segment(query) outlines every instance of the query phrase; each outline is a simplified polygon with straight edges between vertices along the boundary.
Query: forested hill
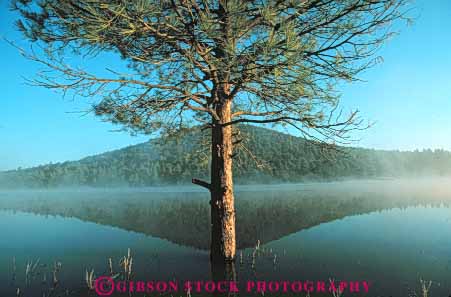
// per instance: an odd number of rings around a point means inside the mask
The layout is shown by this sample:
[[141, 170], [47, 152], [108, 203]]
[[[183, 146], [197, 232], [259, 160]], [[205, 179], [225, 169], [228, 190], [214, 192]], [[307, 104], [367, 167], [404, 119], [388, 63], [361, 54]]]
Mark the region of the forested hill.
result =
[[[346, 178], [404, 177], [451, 175], [451, 153], [443, 150], [429, 150], [409, 152], [386, 151], [356, 148], [340, 148], [340, 152], [326, 150], [313, 142], [268, 129], [252, 126], [240, 126], [240, 137], [244, 139], [234, 159], [235, 165], [234, 174], [236, 183], [257, 183], [296, 182], [318, 180], [332, 180]], [[79, 160], [10, 171], [0, 173], [0, 187], [4, 188], [84, 186], [149, 186], [190, 183], [192, 178], [208, 178], [209, 164], [208, 140], [192, 132], [186, 132], [182, 136], [155, 140]]]

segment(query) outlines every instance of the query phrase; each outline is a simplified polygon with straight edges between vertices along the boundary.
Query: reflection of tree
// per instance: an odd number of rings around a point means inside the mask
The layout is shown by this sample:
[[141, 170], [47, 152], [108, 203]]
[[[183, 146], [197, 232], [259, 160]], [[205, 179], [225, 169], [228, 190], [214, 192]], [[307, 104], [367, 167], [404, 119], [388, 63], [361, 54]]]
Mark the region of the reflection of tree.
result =
[[[220, 282], [224, 281], [231, 282], [237, 282], [237, 275], [235, 267], [235, 262], [230, 262], [222, 263], [224, 262], [210, 261], [211, 274], [211, 278], [213, 281]], [[229, 292], [224, 293], [216, 292], [212, 294], [212, 296], [225, 297], [225, 296], [230, 297], [234, 297], [239, 295], [232, 290], [227, 291]]]
[[[10, 192], [10, 196], [2, 194], [0, 207], [37, 213], [73, 217], [102, 224], [116, 226], [127, 230], [131, 230], [166, 239], [179, 244], [205, 249], [209, 248], [209, 207], [205, 200], [209, 197], [204, 193], [181, 193], [97, 192], [47, 192], [22, 194]], [[378, 194], [354, 195], [335, 193], [327, 194], [290, 191], [277, 191], [248, 192], [237, 193], [237, 218], [238, 222], [237, 235], [239, 248], [254, 246], [258, 239], [263, 243], [277, 239], [300, 230], [347, 216], [361, 214], [396, 207], [403, 207], [425, 203], [441, 203], [441, 199], [437, 197], [433, 199], [424, 195], [396, 194], [390, 195]]]

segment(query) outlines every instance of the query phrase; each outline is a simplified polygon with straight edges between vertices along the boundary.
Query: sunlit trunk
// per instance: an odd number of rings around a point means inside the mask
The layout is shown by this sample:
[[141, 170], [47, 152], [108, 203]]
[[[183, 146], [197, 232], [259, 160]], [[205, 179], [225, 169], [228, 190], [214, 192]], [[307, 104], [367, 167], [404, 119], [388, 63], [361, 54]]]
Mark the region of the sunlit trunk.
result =
[[[236, 252], [235, 223], [235, 215], [232, 172], [232, 155], [233, 151], [232, 132], [232, 125], [222, 126], [216, 119], [213, 124], [211, 138], [212, 149], [211, 170], [211, 182], [210, 186], [211, 198], [211, 257], [212, 261], [230, 261], [234, 260]], [[231, 121], [231, 101], [223, 101], [223, 103], [216, 106], [216, 112], [218, 115], [221, 123], [226, 123]]]

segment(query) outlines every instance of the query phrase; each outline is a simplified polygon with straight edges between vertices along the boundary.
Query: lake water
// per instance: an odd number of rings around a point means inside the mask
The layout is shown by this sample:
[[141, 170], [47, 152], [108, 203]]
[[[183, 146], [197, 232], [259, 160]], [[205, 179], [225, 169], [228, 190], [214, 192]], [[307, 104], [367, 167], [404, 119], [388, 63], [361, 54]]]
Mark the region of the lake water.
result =
[[[353, 293], [345, 291], [343, 296], [409, 296], [422, 295], [420, 279], [432, 281], [429, 296], [449, 296], [451, 292], [451, 213], [449, 193], [437, 184], [378, 182], [353, 184], [302, 185], [285, 187], [269, 186], [259, 190], [244, 187], [237, 190], [237, 216], [238, 258], [233, 268], [233, 279], [239, 283], [251, 280], [305, 280], [370, 281], [369, 293]], [[121, 271], [120, 260], [130, 249], [133, 260], [133, 280], [210, 280], [216, 268], [210, 265], [207, 249], [209, 242], [208, 194], [195, 191], [158, 191], [152, 189], [110, 191], [86, 190], [0, 192], [0, 228], [3, 232], [0, 238], [0, 296], [17, 296], [18, 287], [22, 296], [96, 296], [95, 292], [88, 290], [85, 279], [86, 270], [93, 270], [96, 276], [110, 274], [108, 260], [112, 260], [113, 274]], [[56, 268], [57, 287], [53, 289], [53, 272]], [[187, 296], [183, 291], [173, 296]], [[28, 263], [32, 272], [26, 273]], [[306, 296], [304, 291], [295, 296]]]

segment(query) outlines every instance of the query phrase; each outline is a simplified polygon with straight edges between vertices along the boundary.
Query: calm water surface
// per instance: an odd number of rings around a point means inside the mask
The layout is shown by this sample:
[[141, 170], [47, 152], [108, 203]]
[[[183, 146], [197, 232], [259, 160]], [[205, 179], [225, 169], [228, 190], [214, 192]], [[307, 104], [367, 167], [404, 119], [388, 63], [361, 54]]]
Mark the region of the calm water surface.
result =
[[[311, 198], [305, 192], [291, 191], [280, 198], [280, 193], [264, 194], [246, 193], [237, 205], [237, 217], [239, 256], [235, 266], [237, 282], [257, 279], [272, 280], [344, 280], [357, 281], [366, 280], [372, 282], [367, 296], [407, 296], [420, 295], [420, 279], [433, 280], [429, 296], [450, 296], [451, 289], [451, 212], [446, 199], [422, 199], [412, 196], [395, 199], [390, 196], [376, 195], [366, 192], [362, 195], [318, 196], [313, 193]], [[203, 195], [179, 193], [166, 199], [135, 198], [124, 200], [124, 193], [115, 198], [110, 195], [91, 197], [85, 193], [76, 199], [67, 193], [53, 193], [4, 195], [0, 213], [0, 228], [3, 232], [0, 238], [0, 296], [16, 296], [17, 288], [21, 290], [21, 296], [47, 296], [50, 287], [55, 263], [60, 268], [57, 276], [59, 289], [50, 296], [96, 296], [88, 291], [85, 281], [85, 271], [94, 269], [96, 277], [108, 273], [108, 258], [112, 259], [114, 270], [120, 271], [119, 261], [130, 248], [133, 259], [133, 278], [143, 280], [211, 280], [211, 268], [208, 255], [208, 206]], [[32, 279], [26, 279], [26, 265], [31, 262], [36, 266]], [[256, 242], [261, 241], [260, 248], [253, 258]], [[343, 296], [363, 296], [349, 293]]]

